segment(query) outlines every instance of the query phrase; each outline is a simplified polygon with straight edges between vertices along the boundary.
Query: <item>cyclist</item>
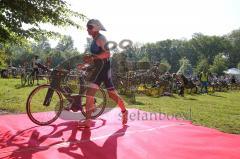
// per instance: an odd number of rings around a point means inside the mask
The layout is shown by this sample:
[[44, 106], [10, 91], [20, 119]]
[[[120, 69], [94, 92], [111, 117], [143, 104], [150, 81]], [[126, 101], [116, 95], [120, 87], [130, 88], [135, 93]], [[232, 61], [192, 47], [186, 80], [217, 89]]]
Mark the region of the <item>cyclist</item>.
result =
[[111, 74], [110, 59], [109, 61], [110, 56], [110, 52], [105, 46], [107, 41], [104, 35], [101, 34], [100, 31], [106, 31], [106, 30], [99, 20], [95, 19], [92, 19], [88, 21], [87, 26], [87, 30], [89, 35], [92, 36], [93, 40], [90, 47], [90, 51], [93, 56], [85, 56], [84, 60], [88, 62], [92, 62], [94, 64], [95, 68], [94, 72], [93, 72], [91, 77], [89, 79], [90, 83], [90, 87], [87, 89], [86, 96], [87, 96], [86, 103], [86, 119], [84, 122], [84, 126], [89, 127], [91, 126], [91, 114], [93, 113], [94, 109], [94, 98], [93, 98], [98, 88], [101, 84], [103, 82], [108, 92], [109, 97], [115, 101], [120, 108], [122, 113], [122, 123], [124, 126], [127, 122], [128, 118], [128, 111], [127, 111], [123, 101], [115, 89], [112, 80]]

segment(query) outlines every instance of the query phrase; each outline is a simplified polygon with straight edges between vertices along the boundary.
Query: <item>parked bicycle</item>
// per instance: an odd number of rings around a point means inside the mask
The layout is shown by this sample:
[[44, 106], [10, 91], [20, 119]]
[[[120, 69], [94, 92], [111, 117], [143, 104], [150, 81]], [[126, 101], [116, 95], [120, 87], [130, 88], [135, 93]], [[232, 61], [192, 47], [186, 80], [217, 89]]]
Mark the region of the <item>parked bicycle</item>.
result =
[[34, 83], [34, 75], [32, 69], [28, 69], [26, 70], [22, 70], [21, 77], [21, 85], [24, 86], [27, 84], [27, 85], [32, 86]]

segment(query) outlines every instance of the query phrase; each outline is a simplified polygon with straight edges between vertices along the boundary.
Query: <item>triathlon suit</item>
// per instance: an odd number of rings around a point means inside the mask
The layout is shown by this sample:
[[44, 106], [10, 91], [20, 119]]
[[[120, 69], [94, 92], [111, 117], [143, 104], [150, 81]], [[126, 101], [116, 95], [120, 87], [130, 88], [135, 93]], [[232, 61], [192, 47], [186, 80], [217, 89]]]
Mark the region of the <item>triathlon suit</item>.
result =
[[[112, 81], [111, 72], [111, 66], [110, 59], [108, 58], [106, 59], [95, 59], [94, 62], [94, 68], [95, 68], [90, 78], [89, 79], [92, 83], [97, 84], [99, 87], [103, 81], [104, 84], [106, 89], [109, 90], [114, 90], [114, 86]], [[96, 55], [101, 54], [103, 51], [103, 49], [99, 46], [96, 44], [96, 40], [100, 38], [106, 41], [106, 37], [101, 34], [99, 34], [92, 42], [90, 48], [90, 50], [91, 54]]]

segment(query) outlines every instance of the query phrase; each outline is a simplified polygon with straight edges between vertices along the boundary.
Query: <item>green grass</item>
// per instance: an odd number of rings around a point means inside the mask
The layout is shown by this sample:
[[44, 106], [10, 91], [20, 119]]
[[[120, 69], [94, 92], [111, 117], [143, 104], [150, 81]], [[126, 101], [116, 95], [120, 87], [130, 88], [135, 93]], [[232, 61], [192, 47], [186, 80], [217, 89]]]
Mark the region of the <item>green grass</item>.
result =
[[144, 96], [138, 96], [136, 99], [139, 104], [133, 105], [129, 105], [129, 107], [136, 108], [147, 111], [154, 112], [163, 112], [169, 114], [175, 115], [179, 115], [187, 119], [192, 120], [194, 124], [198, 125], [207, 126], [205, 127], [215, 128], [224, 132], [232, 133], [236, 134], [240, 134], [240, 91], [233, 91], [229, 92], [219, 92], [212, 95], [188, 95], [185, 97], [178, 97], [176, 94], [175, 97], [164, 97], [156, 98]]
[[21, 87], [20, 82], [21, 84], [20, 79], [0, 79], [0, 108], [1, 110], [5, 110], [16, 113], [21, 112], [25, 112], [25, 104], [28, 95], [34, 87]]
[[[208, 127], [217, 129], [221, 131], [229, 133], [240, 134], [240, 91], [233, 91], [229, 92], [218, 92], [212, 95], [186, 95], [186, 97], [178, 97], [176, 94], [175, 97], [161, 97], [157, 98], [145, 96], [136, 96], [137, 104], [128, 104], [128, 108], [135, 108], [147, 111], [154, 112], [162, 112], [170, 114], [180, 114], [186, 118], [192, 120], [194, 124]], [[20, 87], [20, 80], [14, 79], [0, 79], [0, 110], [6, 110], [13, 113], [22, 113], [26, 112], [25, 107], [26, 101], [29, 94], [36, 86], [30, 87]], [[112, 103], [112, 101], [109, 102]]]

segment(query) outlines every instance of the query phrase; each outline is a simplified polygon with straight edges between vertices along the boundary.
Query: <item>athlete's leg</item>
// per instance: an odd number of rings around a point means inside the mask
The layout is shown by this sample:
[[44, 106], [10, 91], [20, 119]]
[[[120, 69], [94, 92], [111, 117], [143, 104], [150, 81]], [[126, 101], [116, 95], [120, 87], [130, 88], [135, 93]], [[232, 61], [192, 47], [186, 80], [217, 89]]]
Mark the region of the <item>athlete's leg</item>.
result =
[[91, 125], [91, 115], [93, 112], [95, 108], [94, 103], [94, 97], [96, 93], [99, 88], [100, 87], [96, 84], [92, 83], [88, 86], [86, 93], [86, 119], [84, 123], [84, 124], [86, 127], [90, 127]]
[[87, 87], [86, 98], [86, 110], [89, 111], [93, 111], [95, 109], [94, 104], [94, 97], [99, 88], [99, 86], [97, 84], [93, 83], [92, 82], [88, 88]]
[[120, 108], [122, 113], [122, 124], [125, 125], [127, 123], [128, 119], [128, 111], [126, 109], [124, 102], [121, 97], [120, 97], [115, 89], [113, 90], [108, 90], [108, 94], [110, 98], [114, 100]]
[[116, 102], [116, 104], [120, 107], [122, 114], [122, 124], [125, 125], [127, 123], [128, 119], [128, 111], [127, 111], [123, 100], [118, 94], [114, 87], [112, 80], [110, 67], [108, 67], [105, 73], [105, 76], [103, 78], [104, 83], [106, 88], [107, 88], [109, 97]]
[[95, 64], [94, 62], [94, 70], [91, 70], [94, 72], [88, 72], [90, 73], [90, 77], [88, 77], [87, 82], [89, 83], [86, 87], [86, 118], [85, 125], [86, 127], [90, 127], [91, 125], [91, 115], [95, 108], [94, 103], [94, 97], [101, 84], [102, 80], [101, 78], [102, 70], [100, 64], [102, 64], [98, 60]]
[[115, 89], [111, 90], [108, 90], [108, 94], [110, 98], [114, 100], [119, 107], [120, 107], [121, 111], [125, 111], [126, 109], [124, 102], [121, 97], [120, 97]]

